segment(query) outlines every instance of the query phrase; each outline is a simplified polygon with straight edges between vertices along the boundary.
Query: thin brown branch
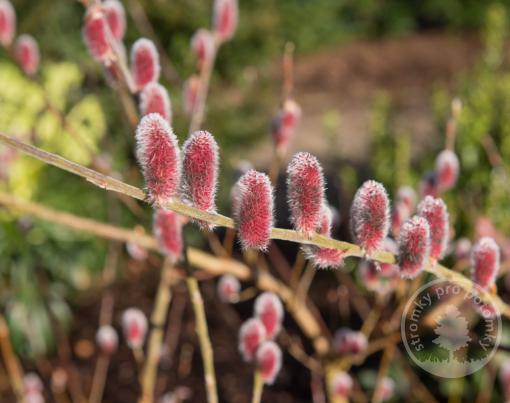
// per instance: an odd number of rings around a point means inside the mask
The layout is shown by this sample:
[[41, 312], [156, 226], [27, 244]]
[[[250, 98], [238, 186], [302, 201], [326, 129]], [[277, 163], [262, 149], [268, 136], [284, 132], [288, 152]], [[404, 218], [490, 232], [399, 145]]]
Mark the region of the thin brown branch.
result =
[[154, 400], [154, 391], [157, 375], [157, 370], [161, 355], [164, 326], [168, 312], [171, 298], [170, 283], [170, 276], [172, 269], [172, 265], [170, 260], [166, 257], [161, 272], [161, 276], [151, 317], [151, 321], [152, 329], [149, 336], [147, 352], [147, 356], [141, 377], [142, 392], [139, 403], [152, 403]]
[[193, 308], [195, 319], [195, 327], [199, 342], [203, 365], [205, 386], [208, 403], [218, 403], [217, 383], [214, 365], [214, 355], [210, 338], [202, 295], [197, 280], [193, 274], [193, 270], [190, 265], [188, 259], [189, 250], [185, 252], [186, 262], [185, 262], [187, 273], [186, 282], [190, 296], [190, 300]]
[[219, 40], [215, 35], [214, 40], [214, 44], [211, 57], [206, 60], [201, 69], [199, 77], [200, 83], [196, 102], [192, 111], [191, 119], [189, 129], [189, 133], [193, 133], [195, 131], [200, 129], [205, 117], [206, 103], [212, 74], [219, 46]]
[[24, 402], [23, 372], [23, 371], [18, 359], [14, 353], [10, 339], [9, 329], [3, 315], [0, 314], [0, 348], [3, 360], [6, 367], [10, 383], [16, 396], [17, 402]]

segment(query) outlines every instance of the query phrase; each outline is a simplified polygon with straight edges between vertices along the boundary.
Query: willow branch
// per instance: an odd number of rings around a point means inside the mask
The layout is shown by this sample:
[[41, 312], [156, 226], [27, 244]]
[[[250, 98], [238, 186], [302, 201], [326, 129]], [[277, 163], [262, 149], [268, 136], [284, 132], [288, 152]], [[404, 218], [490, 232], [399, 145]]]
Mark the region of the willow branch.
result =
[[[21, 151], [41, 161], [67, 171], [83, 178], [95, 185], [103, 189], [123, 194], [142, 201], [147, 201], [146, 193], [141, 189], [95, 171], [61, 157], [20, 141], [0, 132], [0, 143], [4, 144]], [[357, 245], [316, 234], [308, 237], [296, 231], [287, 229], [273, 228], [270, 234], [270, 238], [317, 246], [324, 248], [331, 248], [343, 251], [345, 257], [365, 257], [365, 252]], [[234, 220], [224, 215], [203, 211], [187, 205], [177, 200], [173, 200], [162, 206], [168, 209], [180, 214], [216, 225], [220, 227], [235, 228]], [[475, 288], [474, 284], [466, 277], [434, 262], [430, 261], [425, 270], [439, 278], [454, 282], [469, 292]], [[493, 295], [486, 292], [480, 292], [481, 299], [496, 306], [504, 316], [510, 318], [510, 307], [501, 300], [497, 295]], [[396, 263], [396, 258], [393, 254], [383, 251], [376, 251], [370, 255], [370, 259], [383, 263]], [[258, 283], [268, 281], [267, 287], [276, 287], [261, 274]], [[286, 300], [292, 305], [292, 298], [290, 297]]]
[[197, 100], [193, 109], [189, 129], [189, 133], [193, 133], [194, 131], [199, 130], [203, 122], [205, 114], [206, 104], [212, 73], [216, 58], [217, 53], [219, 46], [219, 40], [215, 35], [212, 53], [210, 58], [206, 59], [199, 76], [200, 84], [197, 96]]
[[166, 258], [164, 262], [155, 302], [151, 316], [151, 321], [152, 329], [150, 333], [147, 352], [147, 356], [141, 377], [142, 394], [139, 403], [152, 403], [154, 400], [154, 390], [157, 374], [157, 370], [161, 354], [164, 326], [170, 304], [171, 297], [170, 284], [170, 277], [172, 266], [170, 259]]
[[188, 251], [184, 253], [187, 276], [186, 281], [195, 317], [195, 324], [196, 332], [198, 336], [203, 367], [206, 393], [208, 403], [218, 403], [217, 383], [214, 365], [214, 355], [210, 338], [202, 295], [196, 278], [193, 274], [193, 270], [190, 265], [188, 259]]

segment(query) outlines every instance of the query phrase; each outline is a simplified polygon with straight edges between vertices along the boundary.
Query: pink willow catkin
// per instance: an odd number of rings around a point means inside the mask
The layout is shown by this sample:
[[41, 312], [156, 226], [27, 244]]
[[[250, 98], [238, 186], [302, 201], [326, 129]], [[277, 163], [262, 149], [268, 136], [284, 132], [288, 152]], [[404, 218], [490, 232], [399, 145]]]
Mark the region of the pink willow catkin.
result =
[[280, 349], [277, 344], [272, 341], [264, 341], [258, 349], [256, 355], [257, 366], [260, 372], [262, 379], [265, 384], [269, 385], [273, 384], [281, 368], [282, 364], [282, 353]]
[[118, 345], [118, 337], [117, 333], [113, 327], [109, 325], [102, 325], [96, 333], [96, 342], [100, 348], [102, 353], [105, 354], [110, 355], [116, 352]]
[[250, 170], [240, 178], [236, 184], [236, 197], [232, 207], [238, 230], [238, 234], [242, 245], [244, 249], [253, 248], [261, 250], [265, 250], [269, 244], [270, 238], [270, 232], [273, 226], [273, 192], [269, 178], [264, 174], [254, 170]]
[[325, 196], [325, 185], [321, 166], [317, 159], [312, 155], [306, 152], [300, 152], [293, 157], [287, 168], [287, 197], [291, 216], [291, 220], [296, 230], [310, 236], [317, 230], [321, 223], [322, 213], [322, 207]]
[[272, 122], [272, 134], [275, 147], [278, 153], [283, 154], [285, 153], [294, 134], [298, 122], [301, 116], [301, 109], [295, 101], [288, 99], [283, 104], [282, 108], [275, 117]]
[[143, 173], [150, 200], [157, 205], [162, 205], [176, 195], [181, 181], [181, 163], [180, 152], [176, 137], [168, 123], [161, 115], [154, 113], [144, 116], [141, 120], [136, 131], [136, 155], [139, 163], [142, 168]]
[[229, 303], [234, 302], [239, 299], [239, 294], [241, 287], [239, 280], [235, 276], [228, 274], [222, 276], [218, 281], [217, 288], [217, 292], [219, 297], [221, 301]]
[[210, 31], [202, 28], [197, 31], [193, 36], [191, 40], [191, 48], [197, 60], [198, 68], [200, 69], [214, 57], [215, 48], [214, 37]]
[[113, 54], [108, 38], [109, 27], [104, 12], [100, 6], [94, 4], [88, 8], [85, 14], [82, 35], [89, 52], [96, 61], [109, 65], [111, 62]]
[[397, 260], [400, 270], [402, 278], [415, 278], [423, 269], [428, 260], [430, 249], [430, 230], [428, 221], [424, 217], [414, 216], [403, 224], [400, 232], [400, 236], [398, 244], [398, 253]]
[[194, 74], [186, 80], [183, 86], [183, 109], [186, 114], [191, 115], [195, 108], [198, 98], [198, 93], [200, 88], [201, 82], [200, 78]]
[[368, 254], [380, 248], [382, 242], [386, 237], [388, 233], [390, 223], [389, 206], [389, 200], [385, 189], [382, 184], [372, 180], [368, 180], [360, 187], [355, 195], [351, 208], [351, 227], [355, 240]]
[[160, 64], [158, 52], [154, 44], [151, 40], [144, 38], [139, 38], [133, 45], [131, 49], [131, 69], [133, 80], [139, 92], [147, 85], [152, 82], [156, 82], [159, 80], [160, 72]]
[[351, 377], [348, 373], [341, 371], [343, 372], [338, 372], [334, 375], [330, 384], [330, 391], [332, 395], [338, 398], [343, 398], [343, 399], [347, 398], [350, 394], [353, 386], [353, 382]]
[[106, 19], [108, 23], [111, 32], [114, 38], [118, 40], [122, 40], [125, 34], [126, 28], [126, 22], [125, 11], [123, 6], [121, 2], [117, 0], [105, 0], [102, 5], [106, 15]]
[[269, 339], [273, 339], [278, 335], [281, 330], [282, 323], [284, 312], [282, 304], [277, 295], [271, 292], [264, 292], [255, 299], [254, 310], [255, 317], [261, 320], [266, 330], [266, 337]]
[[254, 360], [257, 350], [262, 342], [266, 339], [266, 331], [262, 322], [257, 318], [250, 318], [241, 325], [239, 332], [239, 345], [238, 347], [244, 361], [251, 362]]
[[[334, 268], [341, 266], [343, 263], [343, 259], [344, 253], [339, 250], [331, 248], [322, 248], [312, 245], [304, 245], [302, 248], [305, 255], [317, 267], [323, 269], [331, 267]], [[325, 202], [323, 202], [322, 209], [322, 216], [320, 225], [318, 229], [319, 234], [329, 237], [331, 237], [331, 232], [333, 217], [333, 212], [330, 206]]]
[[495, 281], [498, 270], [499, 272], [500, 260], [500, 249], [496, 242], [491, 237], [483, 237], [473, 247], [471, 255], [471, 275], [473, 282], [486, 291]]
[[167, 256], [174, 262], [178, 261], [181, 257], [183, 252], [183, 238], [182, 234], [183, 218], [173, 211], [168, 210], [156, 209], [154, 213], [153, 222], [153, 232], [163, 253]]
[[229, 40], [233, 37], [238, 23], [238, 5], [237, 0], [214, 0], [213, 21], [214, 33], [221, 42]]
[[32, 36], [27, 34], [23, 34], [18, 37], [15, 43], [14, 52], [16, 60], [26, 75], [31, 76], [35, 75], [37, 73], [39, 66], [40, 57], [38, 44]]
[[418, 215], [426, 219], [429, 225], [430, 235], [430, 257], [435, 260], [439, 260], [444, 256], [448, 244], [449, 232], [449, 227], [447, 207], [446, 206], [442, 199], [430, 196], [426, 196], [419, 204], [417, 209]]
[[459, 161], [456, 155], [453, 151], [446, 149], [441, 152], [437, 157], [435, 167], [438, 188], [441, 192], [452, 188], [455, 184], [457, 180], [459, 173]]
[[153, 113], [158, 113], [171, 124], [171, 102], [167, 91], [161, 84], [154, 82], [145, 86], [140, 95], [139, 107], [141, 115], [144, 116]]
[[122, 316], [122, 323], [123, 333], [129, 347], [133, 349], [141, 349], [144, 343], [148, 328], [148, 321], [146, 316], [140, 309], [134, 308], [129, 308], [125, 310]]
[[[219, 165], [219, 148], [213, 136], [208, 131], [198, 131], [191, 134], [183, 146], [183, 176], [182, 191], [184, 200], [191, 205], [201, 210], [213, 213], [216, 212], [215, 198], [217, 186]], [[214, 225], [203, 223], [202, 226], [212, 229]]]
[[11, 3], [7, 0], [0, 0], [0, 44], [5, 47], [10, 46], [13, 40], [15, 34], [16, 28], [16, 16], [15, 11]]

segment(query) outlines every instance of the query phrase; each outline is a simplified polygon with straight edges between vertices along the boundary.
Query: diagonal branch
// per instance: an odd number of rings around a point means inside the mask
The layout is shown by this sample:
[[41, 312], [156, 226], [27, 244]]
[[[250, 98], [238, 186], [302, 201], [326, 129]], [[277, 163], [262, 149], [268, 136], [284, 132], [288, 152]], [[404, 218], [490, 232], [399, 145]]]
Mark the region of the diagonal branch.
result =
[[[101, 188], [130, 196], [136, 199], [146, 201], [146, 195], [143, 190], [65, 159], [59, 156], [22, 142], [3, 133], [0, 133], [0, 142], [23, 152], [41, 161], [72, 173], [81, 177]], [[296, 231], [278, 228], [273, 228], [270, 235], [271, 239], [285, 240], [303, 244], [308, 244], [326, 248], [331, 248], [343, 251], [345, 257], [351, 256], [360, 257], [366, 256], [364, 252], [358, 245], [332, 239], [318, 234], [308, 237]], [[165, 205], [164, 207], [183, 215], [223, 227], [235, 228], [235, 222], [230, 218], [223, 215], [203, 211], [187, 205], [177, 200], [173, 200]], [[455, 282], [469, 292], [475, 288], [474, 284], [466, 277], [447, 268], [430, 262], [425, 271], [429, 272], [437, 277]], [[510, 318], [510, 306], [506, 305], [497, 295], [493, 295], [487, 292], [483, 292], [479, 295], [485, 302], [492, 303], [499, 309], [502, 314]], [[370, 255], [370, 259], [383, 263], [395, 263], [395, 256], [390, 253], [378, 250]]]

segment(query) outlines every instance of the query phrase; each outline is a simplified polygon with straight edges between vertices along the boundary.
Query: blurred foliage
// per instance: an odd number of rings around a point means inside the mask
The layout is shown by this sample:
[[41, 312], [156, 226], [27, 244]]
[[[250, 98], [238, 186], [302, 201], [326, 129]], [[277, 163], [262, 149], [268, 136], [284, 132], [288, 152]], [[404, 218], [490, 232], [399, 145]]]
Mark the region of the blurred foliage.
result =
[[[0, 301], [6, 308], [6, 316], [11, 327], [13, 340], [17, 349], [24, 354], [32, 356], [45, 353], [53, 344], [51, 322], [57, 320], [63, 325], [70, 322], [70, 311], [64, 298], [70, 298], [69, 290], [77, 286], [74, 267], [101, 268], [104, 256], [104, 243], [86, 235], [55, 226], [47, 222], [35, 222], [19, 213], [3, 211], [0, 229], [0, 276], [1, 280]], [[91, 163], [91, 154], [87, 148], [79, 146], [73, 136], [79, 136], [94, 153], [106, 131], [106, 122], [99, 99], [93, 95], [85, 95], [75, 102], [72, 98], [80, 98], [73, 93], [81, 91], [84, 77], [77, 65], [71, 63], [45, 64], [40, 83], [29, 80], [15, 67], [10, 63], [3, 61], [0, 65], [0, 81], [3, 87], [0, 96], [0, 131], [14, 134], [25, 142], [33, 143], [43, 148], [85, 165]], [[5, 176], [0, 188], [25, 199], [42, 199], [54, 206], [86, 215], [95, 215], [104, 210], [104, 195], [97, 199], [98, 193], [81, 181], [67, 181], [68, 175], [32, 159], [13, 155], [10, 149], [3, 147], [0, 151]], [[63, 125], [61, 113], [66, 118], [67, 126]], [[65, 179], [65, 192], [59, 192]], [[30, 337], [34, 332], [44, 337]], [[52, 108], [62, 112], [54, 113]]]

